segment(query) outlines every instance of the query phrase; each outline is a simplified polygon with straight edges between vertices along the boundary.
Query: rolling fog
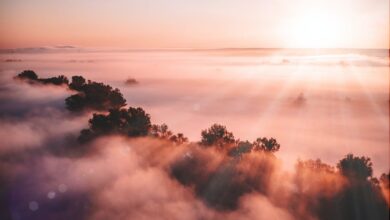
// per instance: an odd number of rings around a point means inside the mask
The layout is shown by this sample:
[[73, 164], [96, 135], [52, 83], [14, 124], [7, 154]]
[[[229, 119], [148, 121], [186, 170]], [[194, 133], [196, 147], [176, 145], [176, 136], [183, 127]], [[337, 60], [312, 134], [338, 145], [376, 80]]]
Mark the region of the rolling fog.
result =
[[[235, 219], [345, 219], [360, 216], [364, 219], [388, 219], [388, 187], [382, 183], [376, 186], [366, 179], [354, 182], [326, 164], [333, 166], [348, 153], [372, 158], [375, 177], [389, 170], [389, 86], [388, 57], [385, 51], [212, 50], [208, 51], [135, 51], [99, 52], [49, 49], [39, 53], [30, 50], [1, 54], [0, 99], [0, 218], [13, 220], [34, 219], [79, 220], [132, 219]], [[78, 114], [69, 112], [65, 107], [64, 99], [75, 92], [64, 86], [31, 84], [12, 78], [24, 69], [33, 69], [41, 77], [78, 75], [119, 88], [130, 106], [140, 106], [151, 115], [152, 124], [166, 123], [174, 133], [182, 132], [193, 142], [200, 141], [200, 132], [214, 123], [226, 125], [236, 138], [253, 141], [258, 137], [274, 137], [281, 145], [280, 150], [274, 154], [253, 152], [237, 157], [230, 156], [224, 151], [194, 143], [178, 145], [166, 140], [148, 137], [105, 136], [86, 144], [77, 143], [77, 138], [81, 129], [86, 128], [93, 112]], [[135, 78], [139, 84], [125, 84], [128, 78]], [[306, 161], [318, 158], [322, 161]]]
[[[297, 159], [320, 158], [324, 161], [333, 164], [348, 153], [372, 157], [375, 167], [375, 175], [387, 171], [389, 167], [389, 76], [387, 51], [341, 50], [221, 50], [187, 51], [87, 51], [74, 52], [77, 49], [61, 50], [47, 49], [41, 52], [22, 51], [18, 53], [1, 53], [1, 82], [7, 102], [2, 102], [3, 111], [16, 111], [13, 104], [30, 103], [31, 111], [48, 104], [61, 106], [64, 98], [70, 93], [53, 88], [42, 89], [25, 85], [13, 85], [12, 77], [24, 69], [32, 69], [43, 77], [63, 74], [67, 76], [80, 75], [92, 80], [104, 82], [120, 89], [130, 106], [140, 106], [150, 113], [154, 123], [165, 123], [175, 132], [183, 132], [192, 142], [200, 139], [200, 131], [213, 123], [221, 123], [234, 133], [236, 138], [253, 140], [260, 136], [275, 137], [282, 146], [277, 154], [283, 161], [284, 169], [290, 169]], [[123, 82], [129, 78], [134, 78], [140, 83], [135, 85], [127, 85]], [[18, 108], [22, 112], [26, 105]]]

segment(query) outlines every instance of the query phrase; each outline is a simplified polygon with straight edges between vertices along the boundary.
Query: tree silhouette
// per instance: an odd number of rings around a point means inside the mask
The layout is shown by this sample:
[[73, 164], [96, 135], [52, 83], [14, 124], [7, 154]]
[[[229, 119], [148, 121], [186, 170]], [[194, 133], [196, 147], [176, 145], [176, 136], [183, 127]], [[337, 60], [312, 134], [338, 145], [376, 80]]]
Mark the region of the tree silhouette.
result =
[[30, 70], [25, 70], [23, 71], [16, 76], [16, 78], [22, 79], [33, 80], [33, 81], [38, 79], [38, 76], [34, 71]]
[[367, 178], [372, 177], [373, 170], [372, 167], [372, 163], [370, 158], [362, 156], [363, 157], [356, 157], [352, 154], [345, 155], [347, 156], [338, 162], [337, 167], [344, 176], [351, 180], [367, 180]]
[[83, 129], [80, 134], [79, 139], [80, 142], [86, 142], [91, 140], [99, 136], [111, 134], [119, 134], [126, 135], [132, 137], [146, 136], [151, 128], [150, 116], [141, 108], [136, 108], [130, 107], [127, 109], [111, 109], [107, 115], [103, 114], [93, 114], [93, 117], [89, 121], [89, 129]]
[[253, 150], [256, 151], [261, 151], [268, 152], [272, 153], [277, 151], [280, 149], [280, 145], [275, 139], [271, 137], [270, 139], [264, 137], [262, 138], [257, 138], [255, 142], [253, 144]]
[[173, 135], [173, 133], [169, 130], [167, 125], [166, 124], [158, 125], [154, 125], [156, 124], [152, 125], [150, 132], [151, 135], [158, 138], [168, 139], [169, 137]]
[[296, 167], [296, 169], [299, 171], [303, 169], [306, 169], [317, 173], [320, 172], [331, 173], [335, 173], [335, 168], [323, 162], [319, 159], [315, 159], [317, 160], [304, 160], [306, 161], [298, 160]]
[[149, 133], [152, 137], [154, 137], [168, 140], [173, 142], [177, 144], [180, 144], [188, 142], [188, 138], [184, 136], [185, 135], [181, 133], [175, 134], [173, 134], [173, 132], [169, 130], [168, 126], [165, 124], [161, 124], [163, 125], [152, 125], [150, 130]]
[[68, 78], [67, 77], [63, 75], [58, 75], [60, 76], [47, 78], [38, 79], [38, 81], [44, 84], [46, 84], [61, 85], [66, 84], [66, 86], [69, 82]]
[[212, 146], [212, 145], [223, 148], [224, 147], [228, 145], [234, 144], [236, 141], [232, 133], [228, 131], [227, 130], [225, 126], [217, 124], [213, 124], [211, 127], [201, 132], [202, 140], [201, 138], [200, 144], [206, 146]]
[[100, 110], [118, 109], [126, 105], [126, 101], [121, 93], [118, 89], [113, 89], [111, 86], [100, 83], [88, 81], [88, 84], [83, 84], [83, 77], [72, 78], [72, 88], [78, 89], [79, 93], [66, 98], [65, 102], [67, 108], [71, 111], [79, 111], [87, 109]]
[[39, 83], [46, 84], [61, 85], [66, 84], [66, 86], [69, 82], [66, 76], [62, 75], [56, 76], [58, 77], [43, 78], [39, 78], [37, 74], [34, 71], [30, 70], [24, 70], [15, 77], [15, 78], [19, 79], [26, 80], [30, 83]]
[[80, 91], [81, 91], [86, 82], [86, 80], [81, 76], [72, 76], [72, 81], [69, 85], [69, 88], [73, 90]]
[[168, 139], [171, 141], [175, 143], [180, 145], [181, 144], [186, 143], [188, 142], [188, 138], [186, 137], [185, 137], [183, 133], [179, 133], [175, 135], [173, 135]]
[[235, 157], [240, 157], [244, 154], [251, 152], [253, 147], [252, 143], [251, 143], [248, 141], [239, 141], [236, 147], [232, 148], [229, 152], [229, 155]]
[[339, 211], [341, 213], [342, 219], [388, 219], [389, 217], [388, 206], [379, 186], [378, 180], [372, 177], [373, 170], [370, 158], [362, 156], [363, 157], [356, 157], [352, 154], [348, 154], [336, 165], [340, 173], [345, 176], [349, 183], [333, 200], [338, 203]]

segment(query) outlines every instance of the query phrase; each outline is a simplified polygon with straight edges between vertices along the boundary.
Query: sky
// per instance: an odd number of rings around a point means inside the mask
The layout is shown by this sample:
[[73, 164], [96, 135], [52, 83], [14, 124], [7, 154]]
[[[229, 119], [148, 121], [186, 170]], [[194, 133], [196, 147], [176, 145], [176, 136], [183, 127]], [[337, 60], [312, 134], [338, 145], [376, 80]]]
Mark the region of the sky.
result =
[[28, 1], [16, 0], [0, 0], [0, 48], [36, 47], [40, 46], [69, 45], [85, 47], [155, 48], [220, 48], [243, 47], [278, 48], [389, 48], [389, 0], [276, 0], [272, 1], [260, 0], [215, 0], [211, 1], [201, 0], [161, 0], [157, 1], [149, 0], [117, 0], [113, 1], [99, 0], [65, 0], [61, 1], [43, 0]]

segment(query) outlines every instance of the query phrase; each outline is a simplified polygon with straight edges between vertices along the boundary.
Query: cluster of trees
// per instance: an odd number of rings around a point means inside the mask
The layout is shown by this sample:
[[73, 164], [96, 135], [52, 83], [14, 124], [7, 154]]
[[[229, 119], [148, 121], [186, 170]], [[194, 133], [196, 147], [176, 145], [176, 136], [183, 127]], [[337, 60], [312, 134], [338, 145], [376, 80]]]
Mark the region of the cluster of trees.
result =
[[93, 114], [93, 117], [89, 121], [89, 129], [83, 129], [78, 139], [82, 142], [86, 142], [91, 140], [99, 136], [113, 134], [128, 135], [126, 136], [133, 137], [146, 136], [151, 127], [150, 116], [141, 108], [135, 108], [131, 107], [127, 109], [111, 109], [108, 114]]
[[154, 125], [156, 124], [152, 125], [149, 131], [149, 135], [153, 137], [163, 139], [168, 140], [174, 143], [179, 144], [187, 143], [188, 142], [188, 138], [184, 136], [184, 134], [183, 133], [179, 133], [175, 134], [171, 131], [169, 129], [167, 125], [166, 124], [158, 125]]
[[[373, 176], [372, 161], [367, 157], [359, 157], [352, 154], [348, 154], [337, 163], [336, 167], [331, 166], [318, 160], [298, 161], [297, 169], [296, 183], [297, 189], [294, 195], [298, 205], [300, 200], [309, 212], [320, 219], [388, 219], [389, 215], [388, 209], [388, 205], [383, 189], [388, 194], [390, 189], [388, 184], [389, 180], [389, 174], [382, 174], [380, 181]], [[344, 181], [341, 187], [337, 189], [340, 184], [340, 180], [337, 176], [341, 177]], [[307, 172], [311, 173], [303, 179], [301, 175]], [[294, 206], [291, 208], [300, 209]], [[329, 190], [334, 192], [330, 194]]]
[[79, 93], [69, 96], [65, 101], [67, 109], [71, 111], [82, 111], [90, 109], [91, 110], [106, 111], [112, 109], [118, 109], [126, 105], [126, 101], [123, 96], [119, 89], [115, 88], [114, 90], [111, 86], [101, 83], [95, 82], [89, 80], [87, 81], [81, 76], [73, 76], [72, 81], [69, 85], [69, 89], [77, 91]]
[[122, 108], [110, 109], [108, 114], [93, 114], [93, 117], [89, 121], [89, 128], [82, 130], [78, 139], [82, 144], [100, 136], [113, 134], [131, 137], [136, 137], [149, 136], [162, 139], [165, 139], [177, 144], [188, 142], [188, 139], [181, 133], [175, 134], [167, 128], [169, 127], [165, 124], [161, 125], [152, 125], [149, 114], [139, 107], [137, 108], [129, 107], [128, 109]]
[[30, 83], [50, 84], [55, 85], [61, 86], [62, 85], [68, 85], [69, 81], [67, 77], [63, 75], [60, 75], [56, 77], [43, 78], [39, 78], [37, 74], [34, 71], [30, 70], [24, 70], [15, 77], [18, 79], [25, 80]]
[[[101, 113], [99, 114], [95, 113], [89, 121], [89, 128], [84, 129], [80, 132], [79, 141], [83, 143], [87, 142], [97, 137], [104, 135], [117, 134], [132, 137], [149, 136], [169, 140], [175, 143], [181, 144], [189, 141], [182, 133], [174, 134], [169, 130], [167, 125], [152, 125], [150, 119], [150, 115], [145, 112], [142, 108], [136, 108], [130, 107], [127, 109], [123, 108], [127, 103], [119, 89], [100, 83], [87, 80], [81, 76], [72, 76], [71, 82], [64, 76], [53, 77], [45, 79], [40, 79], [34, 71], [30, 70], [26, 70], [16, 76], [16, 78], [27, 80], [30, 82], [39, 82], [44, 84], [67, 85], [69, 89], [78, 92], [70, 96], [65, 99], [66, 108], [71, 111], [78, 112], [87, 110], [108, 111], [108, 114]], [[134, 79], [128, 79], [125, 83], [139, 83]]]
[[88, 80], [88, 81], [81, 76], [73, 76], [70, 84], [67, 77], [62, 75], [56, 77], [44, 78], [39, 78], [35, 72], [31, 70], [25, 70], [16, 76], [17, 79], [25, 80], [30, 83], [50, 84], [55, 85], [66, 85], [69, 89], [77, 92], [77, 93], [66, 98], [65, 102], [67, 109], [74, 112], [78, 112], [88, 110], [106, 111], [112, 109], [118, 109], [126, 105], [126, 101], [123, 96], [119, 89], [113, 89], [111, 86], [96, 82]]
[[213, 146], [219, 149], [224, 150], [228, 150], [229, 155], [239, 157], [243, 155], [241, 154], [252, 152], [252, 151], [274, 153], [280, 149], [280, 145], [277, 140], [271, 137], [269, 139], [265, 137], [259, 138], [252, 142], [246, 141], [242, 141], [234, 137], [233, 133], [227, 130], [226, 126], [218, 124], [213, 124], [210, 128], [206, 129], [201, 132], [201, 140], [199, 144], [206, 147]]
[[[270, 177], [274, 169], [274, 153], [280, 149], [280, 145], [275, 138], [257, 138], [254, 142], [237, 140], [232, 132], [228, 131], [224, 125], [214, 124], [201, 132], [201, 140], [196, 144], [186, 144], [192, 151], [192, 157], [184, 157], [176, 161], [171, 165], [170, 174], [182, 184], [194, 187], [195, 193], [212, 207], [223, 210], [236, 209], [240, 196], [254, 191], [265, 194], [271, 182]], [[384, 174], [378, 179], [373, 176], [372, 161], [366, 157], [359, 157], [349, 154], [334, 167], [317, 160], [299, 161], [297, 165], [297, 173], [301, 174], [308, 170], [314, 181], [307, 182], [307, 178], [300, 178], [297, 174], [295, 198], [297, 202], [291, 205], [293, 210], [300, 210], [301, 201], [305, 201], [304, 207], [315, 216], [321, 219], [388, 219], [388, 205], [381, 189], [383, 188], [389, 192], [389, 179], [390, 173]], [[32, 71], [26, 70], [19, 74], [17, 78], [38, 81], [45, 84], [51, 83], [56, 85], [67, 84], [68, 88], [78, 92], [65, 100], [67, 108], [72, 111], [91, 110], [108, 111], [108, 113], [95, 113], [89, 121], [89, 127], [80, 131], [79, 141], [83, 143], [90, 141], [100, 136], [113, 134], [131, 137], [139, 137], [148, 136], [163, 139], [179, 144], [187, 143], [188, 139], [182, 133], [174, 134], [165, 124], [159, 125], [152, 124], [150, 115], [141, 108], [124, 108], [126, 101], [120, 91], [102, 83], [87, 81], [81, 76], [73, 76], [71, 83], [63, 76], [41, 79]], [[311, 193], [329, 183], [328, 177], [343, 177], [347, 183], [345, 187], [333, 194], [325, 193]], [[216, 159], [208, 153], [208, 148], [215, 148], [217, 152], [228, 155], [219, 165], [212, 168], [208, 167], [207, 163]], [[315, 181], [325, 173], [328, 179]]]

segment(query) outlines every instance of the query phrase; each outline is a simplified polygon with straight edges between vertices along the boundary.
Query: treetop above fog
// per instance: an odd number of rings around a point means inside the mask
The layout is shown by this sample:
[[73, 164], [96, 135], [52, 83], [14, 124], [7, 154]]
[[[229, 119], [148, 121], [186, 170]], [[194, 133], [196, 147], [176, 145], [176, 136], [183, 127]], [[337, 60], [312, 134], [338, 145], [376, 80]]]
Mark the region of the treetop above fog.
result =
[[111, 86], [96, 82], [88, 80], [81, 76], [72, 76], [72, 80], [70, 83], [66, 76], [60, 75], [56, 77], [44, 78], [39, 78], [35, 72], [31, 70], [25, 70], [16, 76], [17, 79], [26, 80], [30, 83], [48, 84], [55, 85], [67, 85], [70, 90], [78, 91], [77, 93], [65, 99], [66, 108], [71, 111], [76, 112], [80, 111], [89, 110], [106, 111], [110, 109], [114, 109], [123, 107], [126, 105], [126, 101], [123, 96], [119, 89], [115, 88], [114, 90]]
[[69, 83], [69, 88], [73, 90], [80, 91], [81, 91], [83, 86], [85, 85], [86, 81], [82, 76], [72, 76], [72, 80], [70, 84]]
[[101, 83], [95, 82], [89, 80], [87, 81], [81, 76], [72, 76], [72, 80], [69, 85], [69, 89], [74, 90], [79, 92], [69, 97], [65, 101], [67, 109], [71, 111], [81, 111], [89, 109], [94, 110], [102, 111], [106, 111], [110, 109], [118, 109], [126, 105], [126, 101], [123, 96], [119, 89], [115, 88], [114, 90], [111, 86]]
[[30, 70], [25, 70], [23, 71], [16, 76], [17, 78], [21, 79], [36, 80], [38, 79], [38, 76], [34, 71]]
[[79, 92], [65, 99], [67, 109], [71, 111], [82, 111], [88, 109], [102, 111], [124, 107], [126, 105], [126, 101], [123, 96], [119, 89], [113, 89], [111, 86], [100, 83], [89, 81], [86, 84], [83, 78], [72, 77], [72, 82], [69, 87]]
[[373, 172], [371, 159], [367, 157], [361, 156], [363, 157], [357, 157], [352, 154], [345, 155], [347, 156], [338, 162], [337, 167], [343, 175], [350, 179], [357, 180], [366, 180], [371, 177], [372, 177]]
[[226, 126], [218, 124], [213, 124], [210, 128], [206, 129], [201, 132], [201, 140], [199, 144], [206, 147], [215, 147], [220, 150], [227, 150], [230, 156], [239, 157], [246, 153], [252, 152], [259, 152], [272, 153], [276, 152], [280, 149], [280, 145], [277, 140], [271, 137], [269, 139], [265, 137], [257, 138], [254, 142], [244, 141], [240, 141], [239, 139], [235, 139], [233, 133], [227, 130]]
[[66, 76], [62, 75], [60, 75], [56, 77], [43, 78], [39, 78], [37, 74], [34, 71], [30, 70], [24, 70], [15, 77], [17, 79], [26, 80], [30, 83], [49, 84], [61, 86], [59, 85], [68, 85], [69, 82]]
[[206, 146], [215, 146], [222, 147], [226, 145], [234, 144], [236, 141], [232, 132], [227, 131], [226, 127], [222, 125], [218, 124], [214, 124], [209, 128], [207, 129], [202, 131], [201, 134], [202, 138], [201, 139], [200, 144]]
[[115, 134], [120, 134], [132, 137], [146, 136], [148, 132], [151, 127], [150, 115], [145, 112], [142, 108], [136, 108], [130, 107], [127, 109], [111, 109], [108, 114], [93, 114], [93, 117], [89, 121], [89, 129], [82, 129], [79, 139], [82, 142], [86, 142], [95, 138], [102, 135]]

